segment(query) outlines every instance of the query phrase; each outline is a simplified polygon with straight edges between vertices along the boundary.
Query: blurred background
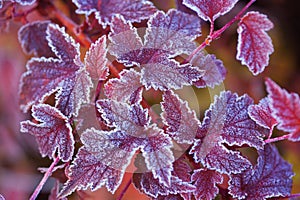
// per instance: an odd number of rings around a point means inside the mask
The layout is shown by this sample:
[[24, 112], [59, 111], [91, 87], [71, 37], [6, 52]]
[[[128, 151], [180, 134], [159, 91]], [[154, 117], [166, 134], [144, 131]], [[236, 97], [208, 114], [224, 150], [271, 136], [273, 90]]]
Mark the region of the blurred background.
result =
[[[51, 162], [46, 158], [41, 158], [34, 138], [30, 135], [20, 133], [19, 128], [19, 122], [25, 119], [30, 119], [30, 116], [20, 112], [18, 101], [18, 92], [20, 76], [25, 70], [25, 66], [27, 61], [30, 57], [24, 54], [18, 41], [17, 33], [23, 22], [11, 20], [7, 23], [3, 21], [4, 11], [0, 8], [0, 113], [0, 194], [3, 194], [7, 200], [20, 200], [28, 198], [42, 177], [41, 173], [36, 169], [39, 167], [48, 167]], [[241, 65], [235, 58], [237, 41], [236, 24], [231, 27], [222, 35], [221, 39], [215, 41], [206, 49], [208, 53], [212, 53], [222, 60], [228, 72], [224, 85], [227, 90], [231, 90], [241, 95], [247, 92], [256, 102], [266, 95], [264, 83], [264, 77], [270, 77], [280, 85], [288, 90], [300, 94], [300, 57], [299, 52], [300, 36], [300, 8], [296, 1], [276, 0], [258, 0], [249, 10], [255, 10], [268, 15], [275, 27], [269, 33], [273, 40], [275, 51], [271, 56], [270, 60], [270, 64], [263, 73], [255, 77], [248, 71], [247, 67]], [[293, 193], [300, 193], [300, 143], [294, 143], [286, 141], [276, 142], [276, 144], [282, 156], [293, 165], [293, 169], [296, 174], [294, 177]], [[196, 91], [200, 107], [199, 117], [203, 116], [205, 110], [211, 102], [207, 88]], [[231, 19], [248, 1], [240, 0], [231, 12], [219, 18], [216, 24], [216, 28], [219, 28]], [[175, 0], [156, 0], [152, 2], [161, 10], [166, 10], [176, 6]], [[142, 196], [131, 186], [124, 197], [125, 200], [138, 199], [149, 199]], [[46, 199], [50, 191], [54, 184], [54, 180], [50, 179], [44, 187], [38, 199]], [[28, 21], [42, 20], [46, 18], [35, 12], [33, 12], [27, 16]], [[67, 15], [71, 15], [68, 10], [64, 9], [66, 5], [71, 4], [71, 0], [55, 1], [60, 6]], [[198, 39], [199, 44], [203, 41], [208, 31], [209, 25], [203, 22], [203, 36]], [[115, 199], [115, 196], [109, 195], [100, 199]], [[93, 197], [86, 194], [80, 194], [87, 199], [93, 199]], [[25, 5], [17, 9], [29, 9]], [[275, 135], [282, 135], [282, 132], [275, 132]], [[78, 196], [73, 195], [73, 199], [78, 199]], [[124, 178], [128, 179], [130, 175]]]

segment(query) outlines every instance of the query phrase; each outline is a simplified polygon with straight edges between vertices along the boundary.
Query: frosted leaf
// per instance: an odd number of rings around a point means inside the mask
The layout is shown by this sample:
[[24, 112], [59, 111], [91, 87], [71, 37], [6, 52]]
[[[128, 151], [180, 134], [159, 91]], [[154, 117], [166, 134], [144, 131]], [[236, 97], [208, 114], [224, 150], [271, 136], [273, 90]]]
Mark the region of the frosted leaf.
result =
[[153, 14], [155, 13], [156, 9], [150, 1], [144, 0], [107, 0], [103, 1], [93, 0], [73, 0], [73, 3], [79, 8], [75, 11], [80, 14], [84, 14], [87, 16], [91, 14], [91, 13], [95, 13], [96, 18], [99, 22], [104, 28], [108, 25], [111, 25], [112, 18], [117, 15], [123, 15], [126, 21], [135, 22], [140, 22], [141, 20], [149, 18]]
[[215, 55], [211, 54], [207, 54], [206, 56], [204, 52], [199, 52], [193, 56], [190, 62], [193, 66], [198, 68], [204, 72], [203, 76], [198, 81], [194, 82], [194, 85], [198, 88], [203, 88], [208, 86], [213, 88], [215, 86], [220, 84], [224, 81], [227, 71], [223, 64], [223, 62], [215, 57]]
[[265, 128], [273, 130], [273, 127], [277, 125], [277, 123], [276, 119], [272, 117], [272, 111], [270, 107], [270, 101], [268, 97], [261, 99], [257, 105], [250, 105], [248, 108], [248, 113], [252, 120], [254, 120], [256, 123]]
[[264, 71], [265, 67], [269, 64], [269, 56], [274, 50], [271, 39], [266, 32], [267, 31], [273, 28], [273, 23], [268, 19], [266, 15], [261, 14], [258, 12], [248, 12], [241, 20], [239, 23], [239, 26], [237, 30], [238, 34], [238, 40], [237, 53], [236, 58], [241, 61], [241, 63], [247, 66], [254, 76]]
[[109, 49], [110, 54], [111, 54], [117, 57], [117, 60], [125, 64], [126, 66], [139, 65], [138, 61], [135, 61], [138, 59], [136, 58], [140, 56], [140, 51], [143, 45], [141, 39], [138, 34], [136, 28], [132, 26], [132, 24], [125, 21], [125, 19], [121, 16], [117, 16], [119, 17], [114, 17], [112, 21], [111, 31], [109, 35], [109, 38], [112, 43], [110, 44]]
[[196, 135], [200, 123], [196, 116], [195, 112], [189, 108], [187, 103], [182, 100], [176, 95], [172, 91], [168, 91], [163, 94], [162, 111], [163, 123], [168, 126], [167, 130], [167, 134], [168, 134], [179, 143], [183, 143], [192, 144]]
[[[20, 104], [23, 111], [25, 112], [29, 109], [31, 105], [41, 103], [50, 95], [56, 91], [60, 91], [57, 96], [57, 102], [56, 106], [63, 110], [60, 111], [67, 116], [76, 115], [80, 106], [84, 102], [88, 102], [86, 96], [88, 95], [91, 84], [90, 78], [85, 74], [85, 69], [80, 60], [79, 44], [74, 41], [70, 36], [66, 34], [64, 28], [61, 28], [51, 23], [46, 30], [47, 36], [46, 38], [52, 50], [58, 58], [47, 58], [43, 57], [39, 58], [33, 58], [29, 60], [26, 66], [28, 71], [22, 75], [20, 89]], [[83, 98], [78, 96], [77, 94], [86, 94]], [[84, 91], [78, 91], [75, 89], [84, 89]], [[70, 104], [65, 102], [72, 102], [76, 104]], [[71, 99], [77, 96], [77, 99]]]
[[68, 176], [68, 180], [65, 184], [60, 194], [61, 197], [67, 196], [76, 189], [78, 190], [83, 189], [87, 189], [89, 188], [94, 191], [105, 185], [109, 192], [114, 193], [121, 183], [126, 168], [129, 164], [135, 152], [139, 146], [139, 138], [132, 137], [121, 131], [109, 132], [99, 131], [92, 128], [87, 130], [82, 134], [81, 139], [84, 146], [80, 148], [76, 158], [70, 167], [70, 173]]
[[229, 193], [233, 195], [234, 198], [252, 200], [263, 200], [267, 198], [276, 197], [282, 197], [290, 195], [291, 190], [292, 186], [292, 177], [294, 174], [291, 165], [287, 162], [281, 158], [277, 150], [274, 146], [269, 144], [265, 145], [263, 150], [259, 150], [259, 155], [258, 159], [257, 164], [254, 169], [250, 169], [245, 171], [240, 174], [232, 175], [229, 184]]
[[56, 106], [59, 110], [63, 110], [68, 116], [72, 114], [72, 113], [76, 116], [77, 116], [80, 108], [83, 103], [89, 103], [90, 99], [90, 89], [93, 85], [90, 77], [86, 71], [84, 70], [86, 69], [82, 69], [78, 71], [77, 71], [74, 78], [70, 79], [65, 79], [63, 82], [64, 87], [65, 85], [65, 89], [63, 93], [61, 89], [57, 94], [56, 97], [57, 101], [56, 102]]
[[117, 78], [109, 79], [109, 81], [104, 85], [105, 91], [105, 95], [109, 98], [118, 101], [122, 102], [126, 102], [129, 101], [134, 103], [138, 103], [142, 100], [142, 96], [143, 86], [140, 81], [140, 77], [141, 77], [140, 73], [139, 73], [133, 69], [129, 69], [131, 70], [124, 70], [119, 74], [121, 78]]
[[167, 186], [163, 184], [161, 184], [159, 180], [154, 178], [152, 173], [148, 172], [144, 173], [134, 173], [133, 178], [133, 182], [136, 188], [140, 191], [156, 199], [159, 195], [179, 194], [180, 193], [190, 193], [194, 191], [195, 190], [194, 186], [188, 183], [183, 181], [177, 177], [173, 176], [171, 178], [171, 182], [170, 186]]
[[30, 121], [29, 120], [21, 122], [21, 132], [29, 133], [35, 137], [38, 144], [39, 150], [43, 157], [47, 156], [53, 159], [56, 157], [56, 152], [61, 160], [65, 162], [69, 161], [72, 158], [74, 150], [74, 140], [72, 132], [72, 128], [68, 121], [68, 118], [61, 113], [57, 108], [44, 104], [40, 104], [32, 107], [32, 114], [33, 118], [39, 122], [38, 124]]
[[118, 129], [126, 131], [129, 134], [133, 136], [140, 137], [146, 137], [144, 130], [149, 123], [149, 118], [147, 110], [144, 110], [140, 105], [136, 104], [129, 106], [127, 103], [119, 102], [112, 100], [101, 100], [97, 101], [97, 107], [100, 113], [102, 113], [102, 116], [105, 120], [109, 126], [114, 127]]
[[158, 178], [160, 182], [167, 186], [169, 186], [171, 182], [171, 173], [173, 169], [172, 163], [174, 162], [174, 157], [172, 152], [171, 149], [173, 146], [171, 139], [166, 135], [165, 135], [161, 129], [159, 129], [155, 126], [150, 126], [145, 130], [147, 134], [147, 137], [144, 144], [142, 148], [142, 155], [144, 156], [147, 169], [151, 170], [154, 176], [154, 178]]
[[240, 97], [235, 93], [227, 92], [223, 92], [219, 98], [225, 100], [226, 104], [226, 116], [223, 129], [222, 137], [227, 144], [232, 145], [237, 145], [241, 146], [245, 144], [251, 147], [258, 149], [262, 149], [263, 143], [262, 136], [269, 131], [259, 126], [249, 117], [248, 112], [248, 107], [253, 104], [253, 100], [248, 95], [244, 95]]
[[144, 65], [141, 72], [142, 76], [141, 80], [143, 85], [145, 85], [146, 89], [154, 88], [155, 90], [160, 89], [158, 90], [165, 91], [171, 89], [179, 89], [186, 85], [191, 85], [193, 81], [197, 81], [204, 73], [196, 68], [195, 68], [188, 64], [181, 65], [177, 62], [173, 60], [170, 60], [165, 57], [154, 57], [148, 64]]
[[[197, 32], [198, 28], [197, 26], [190, 30], [191, 27], [187, 24], [185, 24], [184, 13], [172, 10], [166, 14], [160, 12], [151, 19], [146, 30], [145, 40], [145, 44], [143, 44], [141, 39], [137, 33], [137, 31], [130, 22], [126, 22], [122, 17], [118, 16], [113, 19], [112, 32], [110, 35], [110, 39], [112, 43], [109, 48], [112, 55], [116, 56], [118, 61], [128, 66], [136, 65], [142, 68], [141, 71], [141, 83], [148, 89], [152, 88], [162, 90], [177, 89], [181, 88], [185, 85], [191, 85], [193, 81], [198, 81], [203, 74], [203, 72], [198, 69], [193, 67], [188, 64], [180, 65], [177, 61], [170, 59], [170, 56], [190, 51], [183, 46], [190, 42], [194, 39], [193, 33]], [[185, 43], [181, 42], [177, 43], [178, 38], [173, 38], [173, 29], [177, 31], [181, 34], [187, 34], [184, 39]], [[169, 29], [164, 31], [157, 31], [159, 28], [168, 26]], [[179, 19], [182, 19], [182, 27], [177, 24]], [[179, 52], [171, 52], [176, 48], [180, 48]], [[164, 41], [163, 45], [157, 40]]]
[[207, 168], [213, 170], [215, 170], [221, 173], [229, 174], [234, 173], [234, 174], [239, 173], [249, 168], [251, 168], [251, 163], [237, 151], [234, 151], [226, 149], [223, 145], [217, 145], [213, 147], [210, 151], [206, 151], [206, 146], [201, 143], [200, 140], [196, 140], [195, 144], [194, 145], [191, 150], [191, 153], [194, 153], [194, 158], [196, 162], [200, 162]]
[[174, 56], [179, 55], [182, 53], [190, 53], [197, 47], [193, 41], [196, 37], [201, 35], [200, 19], [195, 16], [190, 15], [174, 9], [170, 9], [166, 14], [161, 11], [157, 12], [152, 16], [148, 22], [148, 28], [146, 29], [145, 42], [145, 48], [156, 49], [167, 51], [169, 56]]
[[201, 199], [210, 200], [214, 199], [219, 192], [219, 190], [217, 186], [217, 184], [221, 184], [223, 182], [223, 178], [221, 174], [215, 171], [204, 169], [199, 169], [195, 170], [192, 176], [192, 181], [196, 182], [194, 184], [194, 185], [196, 188], [197, 189], [193, 192], [196, 199]]
[[230, 11], [238, 1], [239, 0], [183, 0], [183, 4], [193, 10], [196, 11], [199, 17], [206, 21], [208, 20], [211, 22], [215, 21], [214, 20]]
[[91, 78], [96, 81], [101, 80], [105, 80], [109, 74], [109, 69], [107, 65], [107, 60], [106, 56], [107, 52], [106, 47], [106, 37], [102, 35], [95, 43], [91, 44], [91, 45], [88, 51], [85, 56], [85, 65], [86, 69], [89, 73]]
[[220, 93], [220, 96], [215, 98], [215, 101], [205, 113], [205, 117], [201, 126], [197, 133], [197, 139], [190, 152], [194, 154], [194, 158], [196, 162], [200, 162], [209, 169], [214, 169], [222, 173], [237, 173], [251, 166], [250, 162], [248, 160], [241, 156], [239, 152], [226, 149], [223, 144], [226, 143], [229, 145], [236, 145], [241, 146], [245, 144], [258, 149], [262, 149], [263, 144], [262, 135], [266, 130], [258, 125], [250, 119], [247, 112], [248, 108], [253, 102], [251, 98], [245, 95], [239, 98], [236, 94], [228, 91]]
[[157, 200], [182, 200], [182, 198], [179, 194], [173, 195], [175, 194], [170, 194], [166, 195], [158, 195], [158, 197], [154, 199]]
[[300, 141], [300, 99], [298, 94], [292, 92], [290, 93], [283, 89], [273, 81], [271, 79], [267, 79], [265, 83], [267, 87], [268, 95], [269, 100], [270, 98], [270, 106], [272, 110], [272, 116], [277, 120], [278, 124], [277, 128], [284, 131], [289, 132], [289, 137], [288, 139], [292, 141]]
[[18, 32], [18, 38], [23, 50], [26, 54], [33, 54], [38, 57], [44, 56], [45, 57], [55, 57], [55, 55], [52, 51], [48, 44], [48, 42], [46, 39], [46, 32], [47, 28], [50, 23], [50, 21], [39, 21], [35, 22], [29, 23], [21, 27]]

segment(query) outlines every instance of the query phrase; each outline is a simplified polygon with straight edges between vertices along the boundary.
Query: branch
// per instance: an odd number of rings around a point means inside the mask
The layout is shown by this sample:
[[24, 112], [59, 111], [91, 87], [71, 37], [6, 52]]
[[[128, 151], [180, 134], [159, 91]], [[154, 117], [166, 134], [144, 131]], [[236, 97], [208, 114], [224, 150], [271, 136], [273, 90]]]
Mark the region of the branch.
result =
[[40, 192], [42, 188], [46, 182], [47, 180], [51, 175], [53, 171], [55, 166], [56, 166], [59, 161], [59, 158], [58, 157], [54, 159], [54, 160], [44, 175], [44, 176], [37, 187], [36, 188], [32, 195], [31, 194], [30, 200], [35, 200]]
[[207, 46], [209, 46], [212, 41], [220, 37], [222, 33], [226, 30], [233, 24], [237, 21], [241, 19], [241, 17], [243, 14], [256, 0], [250, 0], [240, 12], [230, 21], [226, 24], [220, 29], [216, 31], [213, 31], [214, 24], [212, 23], [210, 27], [210, 33], [206, 38], [204, 42], [194, 50], [184, 62], [185, 63], [186, 63], [190, 62], [194, 55], [198, 53], [198, 52], [202, 50]]

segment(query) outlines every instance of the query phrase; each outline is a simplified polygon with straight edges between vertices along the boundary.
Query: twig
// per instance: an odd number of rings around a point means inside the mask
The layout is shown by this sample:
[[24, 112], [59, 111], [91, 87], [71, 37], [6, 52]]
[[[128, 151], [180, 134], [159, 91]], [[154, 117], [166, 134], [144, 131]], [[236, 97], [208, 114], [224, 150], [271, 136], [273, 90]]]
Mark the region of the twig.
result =
[[118, 200], [122, 200], [123, 197], [128, 189], [132, 182], [132, 179], [130, 179], [127, 183], [123, 189], [121, 193], [117, 199]]
[[240, 19], [242, 15], [256, 0], [250, 0], [242, 10], [230, 21], [226, 24], [220, 29], [216, 31], [213, 31], [214, 26], [213, 21], [210, 28], [210, 33], [202, 44], [195, 49], [188, 57], [184, 62], [185, 63], [186, 63], [190, 62], [194, 55], [196, 55], [199, 51], [203, 50], [206, 46], [210, 45], [211, 42], [216, 39], [220, 37], [222, 33], [226, 30], [234, 23]]
[[287, 135], [279, 136], [281, 137], [272, 138], [265, 140], [266, 145], [267, 143], [271, 143], [283, 140], [287, 139], [291, 136], [288, 134]]
[[56, 166], [60, 159], [57, 157], [56, 157], [44, 175], [44, 176], [37, 187], [36, 188], [32, 195], [31, 194], [30, 200], [35, 200], [40, 192], [42, 188], [46, 182], [47, 180], [51, 175], [53, 171], [55, 166]]

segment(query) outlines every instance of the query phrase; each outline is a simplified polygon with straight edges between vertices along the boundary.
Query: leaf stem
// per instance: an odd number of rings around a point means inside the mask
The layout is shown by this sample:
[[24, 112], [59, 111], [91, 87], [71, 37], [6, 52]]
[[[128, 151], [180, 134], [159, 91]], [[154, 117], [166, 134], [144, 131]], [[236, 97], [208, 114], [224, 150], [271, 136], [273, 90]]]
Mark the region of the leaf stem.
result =
[[297, 194], [292, 194], [288, 196], [285, 197], [287, 198], [293, 198], [300, 197], [300, 193], [295, 193]]
[[194, 55], [198, 53], [198, 52], [202, 50], [207, 46], [214, 40], [220, 37], [223, 32], [229, 28], [232, 24], [241, 19], [242, 14], [257, 0], [250, 0], [240, 12], [230, 21], [226, 24], [220, 29], [216, 31], [213, 31], [214, 26], [214, 22], [211, 23], [210, 29], [210, 33], [206, 38], [204, 42], [194, 50], [184, 62], [185, 63], [186, 63], [190, 62]]
[[68, 17], [65, 14], [55, 7], [56, 6], [52, 4], [51, 6], [51, 10], [54, 17], [58, 20], [74, 34], [75, 34], [78, 41], [86, 47], [88, 47], [90, 46], [92, 42], [90, 38], [82, 32], [80, 31], [79, 26], [78, 24], [77, 24]]
[[33, 193], [30, 198], [30, 200], [35, 200], [40, 192], [42, 188], [46, 182], [47, 180], [51, 175], [54, 169], [54, 168], [60, 160], [59, 157], [56, 157], [44, 175], [44, 176], [38, 185]]
[[130, 179], [126, 184], [121, 193], [117, 199], [118, 200], [122, 200], [123, 197], [128, 189], [132, 182], [132, 181], [131, 177]]
[[288, 133], [287, 135], [279, 136], [281, 137], [272, 138], [265, 140], [266, 145], [267, 143], [271, 143], [279, 141], [288, 139], [290, 136]]

